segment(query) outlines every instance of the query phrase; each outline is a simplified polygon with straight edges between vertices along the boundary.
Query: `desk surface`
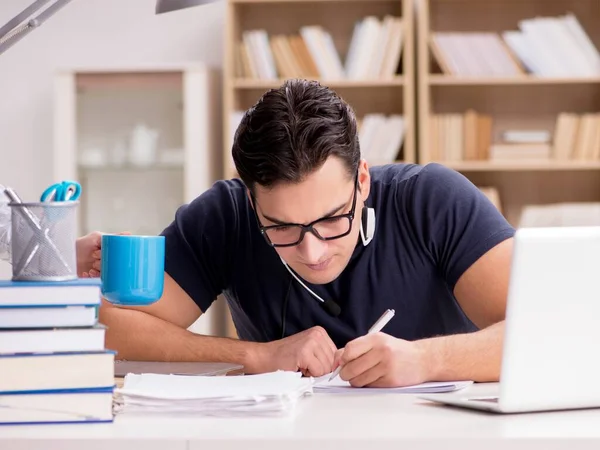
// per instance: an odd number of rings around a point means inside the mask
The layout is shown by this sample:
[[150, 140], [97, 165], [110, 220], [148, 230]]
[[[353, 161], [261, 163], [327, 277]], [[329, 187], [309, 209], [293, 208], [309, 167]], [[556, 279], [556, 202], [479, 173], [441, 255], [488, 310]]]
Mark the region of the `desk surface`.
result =
[[[501, 415], [442, 406], [420, 400], [413, 395], [403, 394], [369, 394], [348, 395], [336, 394], [317, 394], [300, 400], [293, 416], [281, 418], [237, 418], [177, 417], [162, 415], [117, 415], [113, 424], [16, 426], [0, 427], [0, 448], [13, 449], [54, 449], [69, 450], [79, 448], [94, 449], [129, 450], [143, 446], [144, 450], [204, 450], [208, 448], [282, 450], [315, 448], [368, 449], [470, 450], [475, 448], [488, 450], [505, 449], [553, 450], [561, 448], [572, 450], [600, 448], [600, 409], [511, 415]], [[469, 388], [470, 392], [479, 395], [496, 394], [496, 384], [481, 384]]]

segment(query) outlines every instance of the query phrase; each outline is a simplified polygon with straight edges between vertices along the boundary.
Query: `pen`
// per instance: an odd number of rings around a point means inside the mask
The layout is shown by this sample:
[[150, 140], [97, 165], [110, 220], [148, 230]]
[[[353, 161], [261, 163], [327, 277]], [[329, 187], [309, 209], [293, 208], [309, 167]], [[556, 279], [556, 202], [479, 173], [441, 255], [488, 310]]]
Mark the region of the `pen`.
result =
[[[395, 314], [395, 310], [391, 309], [387, 309], [383, 314], [373, 325], [369, 330], [367, 334], [373, 334], [381, 331], [385, 326], [393, 317]], [[342, 367], [341, 364], [332, 374], [328, 381], [330, 381], [340, 374], [339, 373]]]

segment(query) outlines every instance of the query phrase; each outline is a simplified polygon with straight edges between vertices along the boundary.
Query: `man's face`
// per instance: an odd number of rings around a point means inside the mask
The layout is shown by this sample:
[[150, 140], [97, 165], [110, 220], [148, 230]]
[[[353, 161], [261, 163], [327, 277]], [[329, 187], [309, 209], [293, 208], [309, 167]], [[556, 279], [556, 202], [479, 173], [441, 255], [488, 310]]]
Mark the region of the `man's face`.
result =
[[[299, 184], [281, 184], [269, 190], [256, 186], [255, 205], [261, 225], [266, 226], [295, 223], [306, 225], [324, 217], [347, 214], [351, 211], [357, 179], [349, 176], [342, 162], [337, 157], [330, 157], [321, 168], [311, 174]], [[286, 247], [274, 247], [280, 257], [297, 273], [304, 279], [315, 284], [326, 284], [337, 278], [347, 265], [358, 240], [362, 207], [369, 194], [370, 178], [366, 162], [361, 161], [358, 173], [358, 183], [359, 189], [356, 194], [355, 212], [350, 231], [347, 235], [334, 240], [321, 240], [310, 232], [306, 232], [301, 242], [297, 245]], [[348, 229], [349, 221], [346, 217], [333, 225], [322, 222], [322, 230], [328, 230], [337, 227]], [[284, 228], [273, 232], [281, 233], [273, 236], [286, 238], [289, 231]]]

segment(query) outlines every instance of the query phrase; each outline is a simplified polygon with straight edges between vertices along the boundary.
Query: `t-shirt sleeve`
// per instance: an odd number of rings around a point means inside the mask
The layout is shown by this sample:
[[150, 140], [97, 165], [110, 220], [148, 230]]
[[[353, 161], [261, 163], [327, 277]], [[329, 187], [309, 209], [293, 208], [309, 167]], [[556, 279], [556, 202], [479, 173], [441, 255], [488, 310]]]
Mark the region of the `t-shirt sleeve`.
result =
[[501, 242], [513, 236], [515, 231], [505, 218], [480, 189], [460, 173], [440, 164], [433, 163], [427, 165], [416, 175], [411, 177], [409, 185], [411, 204], [410, 208], [414, 226], [414, 231], [435, 261], [439, 270], [452, 290], [463, 273], [486, 252]]
[[191, 202], [179, 207], [172, 222], [160, 233], [165, 236], [165, 270], [205, 313], [216, 297], [229, 285], [232, 269], [233, 251], [237, 237], [236, 228], [239, 222], [236, 217], [237, 205], [240, 189], [233, 181], [219, 181]]

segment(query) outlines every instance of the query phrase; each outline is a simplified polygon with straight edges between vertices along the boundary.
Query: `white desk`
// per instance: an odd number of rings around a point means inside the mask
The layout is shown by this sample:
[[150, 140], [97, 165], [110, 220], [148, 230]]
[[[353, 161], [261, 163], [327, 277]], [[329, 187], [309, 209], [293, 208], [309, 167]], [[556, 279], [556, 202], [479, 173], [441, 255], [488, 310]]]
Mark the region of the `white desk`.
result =
[[[501, 416], [489, 413], [449, 408], [422, 401], [405, 394], [371, 395], [316, 394], [300, 401], [294, 417], [276, 418], [178, 418], [163, 416], [118, 415], [113, 424], [18, 426], [0, 427], [0, 449], [26, 450], [95, 450], [99, 449], [122, 450], [204, 450], [208, 449], [263, 450], [305, 450], [309, 449], [376, 450], [461, 450], [480, 449], [491, 450], [506, 449], [515, 450], [600, 449], [600, 409]], [[469, 391], [485, 395], [495, 393], [496, 385], [474, 385]]]

